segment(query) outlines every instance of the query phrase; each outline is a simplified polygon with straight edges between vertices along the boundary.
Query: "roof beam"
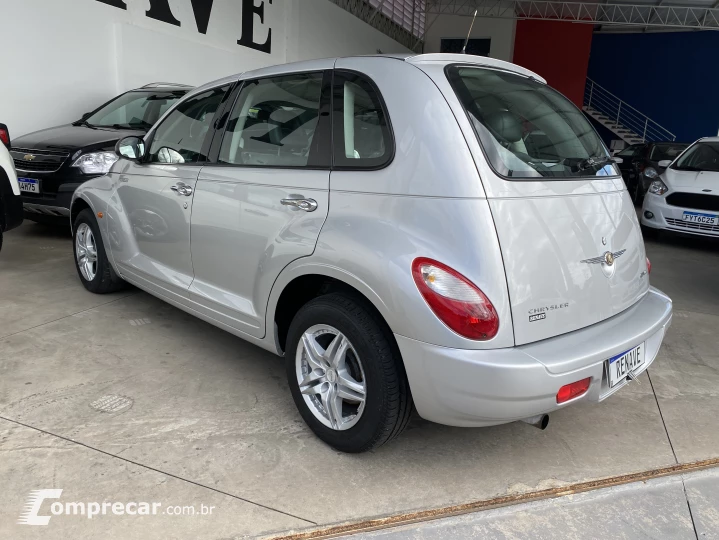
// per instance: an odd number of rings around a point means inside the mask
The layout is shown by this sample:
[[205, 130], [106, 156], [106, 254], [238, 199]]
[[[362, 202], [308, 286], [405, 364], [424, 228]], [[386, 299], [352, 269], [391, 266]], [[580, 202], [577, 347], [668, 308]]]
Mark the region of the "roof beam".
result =
[[567, 2], [559, 0], [453, 0], [428, 4], [427, 14], [471, 16], [478, 9], [478, 17], [507, 19], [558, 20], [578, 23], [631, 26], [654, 28], [677, 28], [703, 30], [719, 30], [719, 1], [711, 8], [696, 6], [677, 6], [617, 3], [610, 0], [606, 3], [586, 2]]

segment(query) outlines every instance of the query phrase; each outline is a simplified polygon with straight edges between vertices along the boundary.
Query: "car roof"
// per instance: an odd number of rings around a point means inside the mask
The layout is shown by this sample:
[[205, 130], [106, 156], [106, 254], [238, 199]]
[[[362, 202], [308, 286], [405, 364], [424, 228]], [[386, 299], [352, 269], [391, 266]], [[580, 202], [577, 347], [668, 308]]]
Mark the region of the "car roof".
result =
[[196, 88], [194, 93], [211, 88], [234, 82], [242, 78], [265, 76], [303, 71], [317, 71], [325, 69], [331, 69], [340, 58], [361, 58], [394, 59], [413, 64], [438, 63], [443, 64], [466, 64], [512, 72], [526, 77], [530, 77], [546, 85], [546, 80], [534, 72], [518, 65], [512, 63], [483, 56], [463, 54], [430, 53], [426, 54], [400, 53], [398, 54], [389, 54], [358, 56], [340, 57], [302, 61], [276, 65], [240, 73], [213, 81]]

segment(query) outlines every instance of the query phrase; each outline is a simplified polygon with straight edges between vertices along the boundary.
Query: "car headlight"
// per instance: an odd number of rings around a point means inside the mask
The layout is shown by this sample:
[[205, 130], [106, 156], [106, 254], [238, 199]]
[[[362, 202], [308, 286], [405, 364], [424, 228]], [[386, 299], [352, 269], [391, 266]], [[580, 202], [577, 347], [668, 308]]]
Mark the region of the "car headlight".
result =
[[658, 172], [652, 167], [646, 167], [644, 170], [643, 174], [648, 178], [653, 179], [657, 177], [658, 176]]
[[662, 195], [668, 191], [668, 187], [660, 180], [658, 179], [651, 182], [648, 191], [653, 194]]
[[84, 174], [106, 174], [112, 166], [119, 158], [114, 152], [98, 152], [96, 153], [90, 153], [80, 156], [72, 165], [72, 167], [78, 167]]

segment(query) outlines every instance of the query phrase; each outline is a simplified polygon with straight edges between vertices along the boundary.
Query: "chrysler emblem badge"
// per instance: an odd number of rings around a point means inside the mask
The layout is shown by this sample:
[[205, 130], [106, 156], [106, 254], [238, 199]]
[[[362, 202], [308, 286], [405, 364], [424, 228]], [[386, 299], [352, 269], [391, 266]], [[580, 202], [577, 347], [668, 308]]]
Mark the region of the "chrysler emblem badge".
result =
[[31, 161], [35, 159], [36, 157], [37, 156], [30, 154], [28, 154], [23, 157], [23, 159], [26, 161]]
[[612, 266], [614, 263], [615, 259], [614, 255], [610, 252], [606, 252], [604, 255], [604, 261], [607, 266]]

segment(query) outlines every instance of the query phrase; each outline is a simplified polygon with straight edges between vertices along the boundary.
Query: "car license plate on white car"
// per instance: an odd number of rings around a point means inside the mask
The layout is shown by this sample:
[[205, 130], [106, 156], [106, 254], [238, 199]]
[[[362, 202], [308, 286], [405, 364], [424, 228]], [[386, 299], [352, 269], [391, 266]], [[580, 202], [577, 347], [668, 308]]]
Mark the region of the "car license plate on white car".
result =
[[644, 343], [643, 343], [631, 349], [613, 357], [608, 360], [608, 369], [610, 388], [625, 380], [630, 373], [633, 373], [644, 364]]
[[693, 212], [683, 212], [683, 221], [693, 222], [695, 223], [704, 224], [715, 225], [719, 224], [719, 216], [717, 215], [703, 213]]
[[24, 192], [35, 193], [40, 194], [40, 181], [36, 179], [24, 178], [18, 178], [18, 182], [20, 191]]

